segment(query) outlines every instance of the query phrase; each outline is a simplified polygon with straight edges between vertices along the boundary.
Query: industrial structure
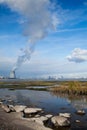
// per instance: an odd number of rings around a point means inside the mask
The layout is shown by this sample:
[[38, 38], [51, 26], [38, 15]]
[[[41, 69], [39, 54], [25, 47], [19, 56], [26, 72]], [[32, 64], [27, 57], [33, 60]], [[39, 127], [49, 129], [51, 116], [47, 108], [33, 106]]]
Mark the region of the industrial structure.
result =
[[15, 71], [11, 71], [10, 74], [10, 79], [16, 79], [16, 76]]

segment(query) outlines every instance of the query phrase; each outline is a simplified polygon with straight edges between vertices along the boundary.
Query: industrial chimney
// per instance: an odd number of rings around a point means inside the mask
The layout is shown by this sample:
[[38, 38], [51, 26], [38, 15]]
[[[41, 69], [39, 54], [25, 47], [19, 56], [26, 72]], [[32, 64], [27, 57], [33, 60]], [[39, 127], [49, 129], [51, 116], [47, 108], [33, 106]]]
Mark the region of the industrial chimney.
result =
[[16, 79], [15, 71], [11, 71], [10, 74], [10, 78], [12, 79]]

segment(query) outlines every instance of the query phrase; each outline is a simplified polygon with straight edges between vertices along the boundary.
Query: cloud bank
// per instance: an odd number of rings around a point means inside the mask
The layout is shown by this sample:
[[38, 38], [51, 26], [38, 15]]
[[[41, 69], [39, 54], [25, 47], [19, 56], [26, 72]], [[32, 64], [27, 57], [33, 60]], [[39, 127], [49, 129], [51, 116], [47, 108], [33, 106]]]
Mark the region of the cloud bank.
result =
[[72, 62], [79, 63], [87, 61], [87, 50], [85, 49], [75, 48], [69, 56], [67, 56], [68, 61]]
[[30, 43], [33, 45], [29, 45], [27, 49], [26, 47], [23, 52], [23, 55], [19, 56], [17, 60], [17, 62], [14, 68], [13, 69], [15, 70], [21, 66], [26, 60], [30, 60], [31, 56], [32, 52], [33, 53], [35, 44], [38, 40], [42, 39], [47, 36], [47, 33], [48, 35], [49, 31], [51, 31], [55, 29], [58, 23], [58, 19], [57, 19], [56, 15], [53, 10], [53, 6], [51, 2], [49, 1], [51, 0], [0, 0], [0, 4], [4, 4], [3, 3], [7, 5], [11, 10], [16, 12], [21, 15], [23, 19], [22, 22], [21, 22], [24, 28], [24, 35], [28, 37], [29, 44]]

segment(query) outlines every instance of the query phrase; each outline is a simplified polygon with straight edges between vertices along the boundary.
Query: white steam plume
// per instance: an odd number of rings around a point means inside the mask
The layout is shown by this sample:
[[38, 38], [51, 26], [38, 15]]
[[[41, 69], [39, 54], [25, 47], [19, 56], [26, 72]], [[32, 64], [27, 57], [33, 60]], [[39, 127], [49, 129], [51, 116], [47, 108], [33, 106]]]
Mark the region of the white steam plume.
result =
[[[34, 43], [43, 38], [47, 35], [49, 31], [55, 29], [58, 23], [58, 22], [55, 12], [54, 14], [52, 10], [53, 6], [51, 2], [50, 1], [50, 0], [0, 0], [0, 4], [5, 3], [11, 10], [16, 12], [20, 14], [23, 17], [24, 31], [25, 36], [27, 36], [30, 38], [28, 39], [31, 44]], [[34, 45], [31, 46], [27, 49], [24, 50], [24, 54], [21, 56], [19, 56], [15, 67], [14, 66], [14, 70], [18, 68], [23, 63], [28, 59], [30, 59], [32, 52], [33, 54], [34, 49]]]
[[17, 70], [26, 60], [30, 60], [31, 56], [31, 55], [34, 51], [34, 47], [35, 47], [34, 43], [31, 44], [24, 49], [20, 50], [22, 51], [22, 55], [18, 56], [18, 58], [16, 63], [12, 70], [13, 71]]

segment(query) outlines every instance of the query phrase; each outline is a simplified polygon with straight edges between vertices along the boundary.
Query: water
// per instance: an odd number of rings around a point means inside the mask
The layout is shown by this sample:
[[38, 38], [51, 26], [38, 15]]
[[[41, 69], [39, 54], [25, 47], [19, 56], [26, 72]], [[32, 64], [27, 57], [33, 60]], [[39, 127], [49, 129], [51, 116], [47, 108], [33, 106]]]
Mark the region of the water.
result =
[[31, 105], [43, 108], [44, 110], [45, 111], [50, 113], [57, 114], [58, 112], [59, 110], [60, 112], [61, 108], [71, 109], [72, 107], [72, 105], [71, 105], [69, 100], [65, 98], [58, 97], [54, 95], [53, 95], [49, 92], [45, 91], [41, 91], [29, 90], [16, 90], [12, 91], [7, 89], [0, 89], [0, 98], [4, 98], [5, 100], [9, 98], [9, 94], [11, 98], [11, 99], [15, 101], [16, 102], [20, 103], [21, 104], [27, 105]]
[[[68, 112], [72, 114], [72, 116], [70, 120], [71, 120], [71, 124], [72, 124], [71, 126], [72, 130], [73, 130], [77, 128], [81, 128], [81, 129], [86, 127], [86, 130], [87, 130], [87, 114], [83, 116], [78, 115], [75, 113], [77, 109], [84, 109], [87, 113], [87, 97], [85, 96], [77, 97], [64, 95], [60, 95], [57, 93], [52, 93], [45, 91], [26, 90], [16, 90], [12, 91], [8, 89], [0, 89], [0, 98], [5, 99], [5, 102], [13, 104], [20, 104], [29, 106], [38, 107], [42, 108], [45, 112], [45, 113], [49, 113], [55, 115], [56, 115], [60, 112]], [[75, 119], [76, 121], [77, 119], [81, 121], [81, 123], [79, 124], [75, 123]], [[9, 101], [10, 98], [11, 100], [12, 98], [13, 102]], [[66, 128], [68, 129], [66, 130], [71, 130], [71, 129]], [[10, 102], [7, 102], [8, 101]]]

